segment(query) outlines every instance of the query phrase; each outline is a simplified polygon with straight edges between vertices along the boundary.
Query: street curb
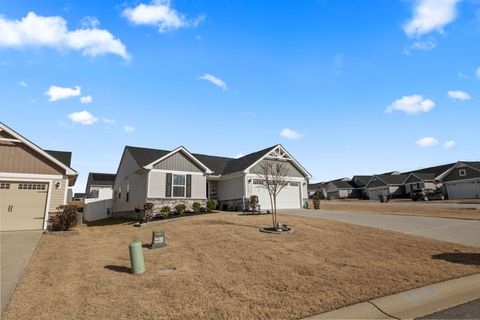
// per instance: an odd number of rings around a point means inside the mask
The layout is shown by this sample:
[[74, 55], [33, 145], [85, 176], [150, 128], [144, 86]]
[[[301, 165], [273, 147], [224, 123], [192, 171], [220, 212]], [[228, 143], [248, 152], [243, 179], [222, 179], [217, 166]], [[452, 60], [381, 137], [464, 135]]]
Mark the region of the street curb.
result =
[[309, 320], [320, 319], [413, 319], [434, 313], [454, 306], [472, 301], [480, 298], [480, 273], [446, 281], [403, 292], [380, 298], [371, 300], [328, 312], [305, 318]]

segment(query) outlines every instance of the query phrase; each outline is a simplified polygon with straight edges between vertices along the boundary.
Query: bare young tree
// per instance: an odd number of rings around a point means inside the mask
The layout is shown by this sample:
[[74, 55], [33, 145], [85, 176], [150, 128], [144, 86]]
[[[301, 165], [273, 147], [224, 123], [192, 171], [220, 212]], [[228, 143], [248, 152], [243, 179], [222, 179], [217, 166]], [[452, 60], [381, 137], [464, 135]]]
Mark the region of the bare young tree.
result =
[[277, 200], [277, 196], [281, 191], [288, 183], [287, 179], [288, 173], [288, 168], [286, 163], [282, 161], [266, 159], [259, 164], [257, 174], [263, 183], [263, 187], [268, 191], [270, 197], [273, 228], [277, 228], [277, 212], [276, 208]]

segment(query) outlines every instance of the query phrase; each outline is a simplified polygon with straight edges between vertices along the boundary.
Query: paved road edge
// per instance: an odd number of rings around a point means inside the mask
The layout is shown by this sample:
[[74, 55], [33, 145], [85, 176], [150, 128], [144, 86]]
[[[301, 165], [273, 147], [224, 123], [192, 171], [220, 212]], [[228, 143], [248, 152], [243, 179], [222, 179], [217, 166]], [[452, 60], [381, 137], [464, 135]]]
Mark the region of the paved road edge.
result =
[[410, 290], [365, 302], [359, 303], [332, 311], [305, 318], [309, 320], [320, 319], [413, 319], [427, 315], [478, 299], [480, 299], [480, 273], [476, 274], [454, 279]]

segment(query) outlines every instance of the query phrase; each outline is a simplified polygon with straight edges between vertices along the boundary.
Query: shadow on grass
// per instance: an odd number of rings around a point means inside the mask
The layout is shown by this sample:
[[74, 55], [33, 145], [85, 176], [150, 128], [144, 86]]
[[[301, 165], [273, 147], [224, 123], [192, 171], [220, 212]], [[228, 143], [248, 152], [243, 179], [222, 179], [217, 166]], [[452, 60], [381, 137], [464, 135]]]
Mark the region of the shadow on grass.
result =
[[123, 273], [131, 273], [132, 271], [130, 267], [122, 266], [111, 265], [107, 265], [103, 268], [113, 271]]
[[444, 260], [449, 262], [467, 265], [475, 265], [480, 266], [480, 253], [467, 253], [455, 252], [451, 252], [449, 253], [445, 253], [434, 255], [433, 254], [432, 259], [440, 260]]
[[106, 218], [108, 219], [104, 219], [90, 222], [85, 222], [85, 224], [89, 227], [103, 226], [120, 225], [124, 224], [125, 225], [132, 225], [134, 224], [138, 221], [134, 219], [122, 218]]
[[198, 222], [198, 224], [211, 225], [224, 225], [241, 226], [246, 227], [257, 228], [258, 230], [259, 226], [257, 225], [253, 225], [237, 223], [228, 221], [218, 220], [204, 220], [206, 221], [202, 221]]

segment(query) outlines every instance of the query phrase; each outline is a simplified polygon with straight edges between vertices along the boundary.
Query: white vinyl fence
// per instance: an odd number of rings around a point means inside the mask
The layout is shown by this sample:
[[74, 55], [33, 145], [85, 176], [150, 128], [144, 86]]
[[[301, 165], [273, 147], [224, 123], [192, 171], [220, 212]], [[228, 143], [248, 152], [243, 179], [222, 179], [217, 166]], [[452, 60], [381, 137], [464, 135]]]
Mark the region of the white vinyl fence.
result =
[[83, 216], [84, 220], [89, 221], [93, 221], [107, 218], [111, 216], [106, 213], [111, 212], [112, 206], [112, 199], [99, 200], [93, 199], [85, 199], [85, 203]]

